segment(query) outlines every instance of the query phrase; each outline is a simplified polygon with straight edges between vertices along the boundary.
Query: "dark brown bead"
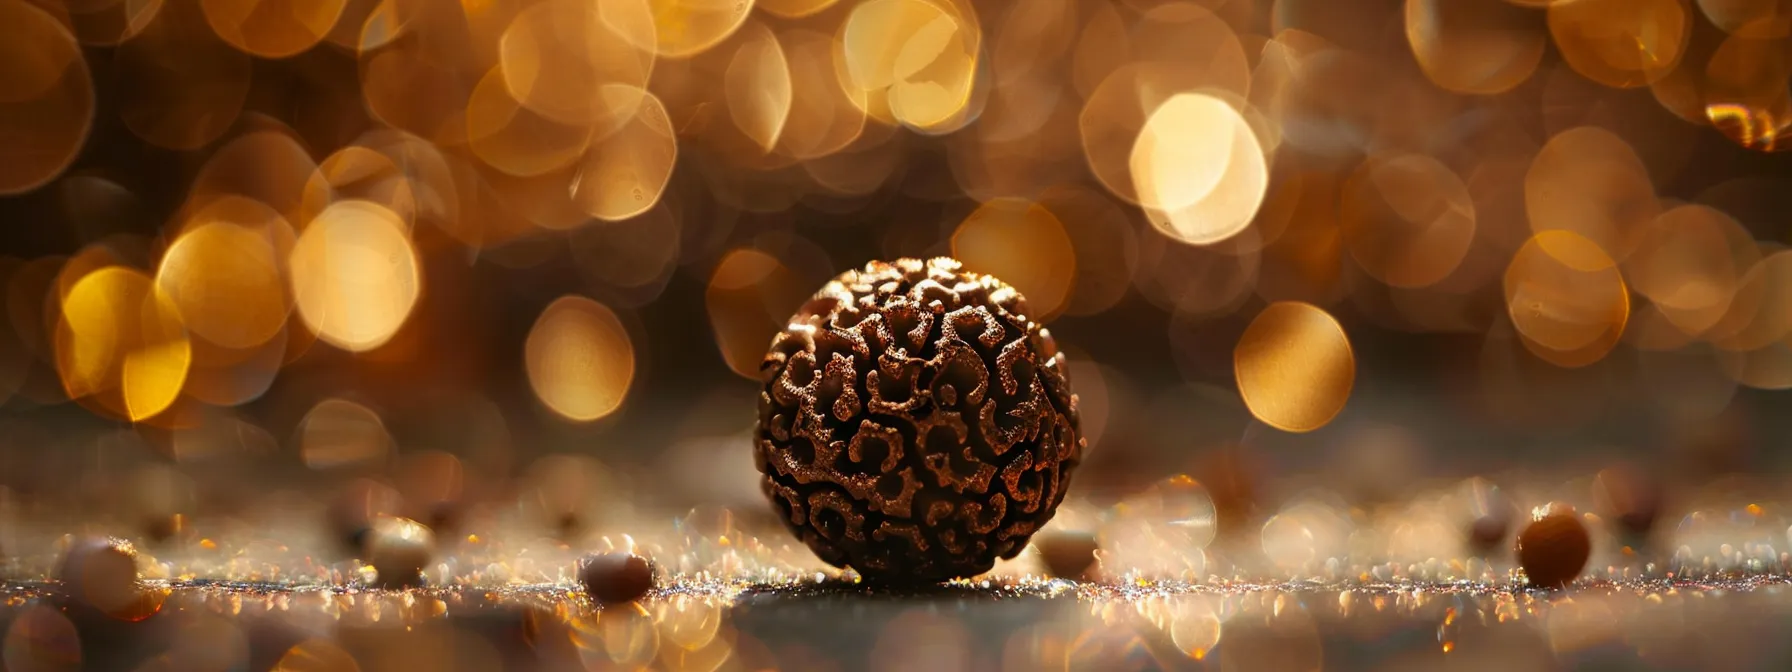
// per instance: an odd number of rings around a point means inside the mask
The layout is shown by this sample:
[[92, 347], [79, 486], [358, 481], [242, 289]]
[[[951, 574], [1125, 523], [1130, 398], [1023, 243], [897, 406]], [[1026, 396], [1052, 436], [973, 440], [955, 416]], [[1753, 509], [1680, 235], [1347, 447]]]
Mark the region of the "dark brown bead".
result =
[[1048, 332], [1029, 318], [1025, 301], [1014, 289], [992, 277], [965, 272], [954, 259], [875, 261], [832, 280], [792, 317], [763, 362], [755, 456], [765, 492], [788, 527], [824, 561], [879, 582], [932, 582], [979, 574], [1020, 552], [1061, 503], [1084, 446], [1064, 362]]
[[579, 561], [577, 568], [578, 578], [587, 594], [601, 604], [617, 604], [631, 602], [643, 596], [654, 586], [654, 568], [651, 562], [638, 555], [617, 552], [613, 553], [587, 555]]
[[1543, 588], [1565, 588], [1583, 571], [1590, 555], [1591, 546], [1589, 533], [1571, 506], [1555, 504], [1538, 516], [1519, 534], [1516, 549], [1519, 563], [1531, 586]]
[[1090, 568], [1095, 564], [1095, 553], [1100, 547], [1094, 534], [1083, 532], [1069, 532], [1059, 531], [1041, 535], [1036, 543], [1047, 572], [1055, 578], [1074, 580], [1091, 580]]

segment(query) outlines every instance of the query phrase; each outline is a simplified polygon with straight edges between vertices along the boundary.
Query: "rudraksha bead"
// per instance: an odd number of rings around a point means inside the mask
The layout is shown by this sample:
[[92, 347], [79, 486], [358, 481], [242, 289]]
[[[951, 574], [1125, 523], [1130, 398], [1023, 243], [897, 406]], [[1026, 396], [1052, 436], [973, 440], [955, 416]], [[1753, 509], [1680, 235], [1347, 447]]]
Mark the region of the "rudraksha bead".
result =
[[1020, 553], [1061, 503], [1084, 446], [1064, 361], [1048, 331], [1030, 319], [1025, 301], [1015, 289], [992, 277], [966, 272], [955, 259], [876, 261], [831, 280], [793, 316], [763, 362], [755, 456], [765, 491], [789, 528], [826, 563], [852, 568], [869, 581], [932, 582], [979, 574]]

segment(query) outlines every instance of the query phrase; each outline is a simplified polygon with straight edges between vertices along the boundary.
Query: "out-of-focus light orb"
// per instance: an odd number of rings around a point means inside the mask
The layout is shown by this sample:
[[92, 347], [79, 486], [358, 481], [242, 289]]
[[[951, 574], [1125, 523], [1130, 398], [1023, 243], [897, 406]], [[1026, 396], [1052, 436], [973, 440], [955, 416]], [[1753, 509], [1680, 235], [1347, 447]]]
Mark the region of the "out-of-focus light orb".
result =
[[293, 297], [300, 318], [321, 340], [355, 353], [370, 350], [386, 343], [406, 321], [419, 298], [421, 281], [417, 258], [403, 221], [388, 208], [366, 200], [341, 200], [327, 207], [302, 231], [291, 254], [289, 269]]
[[724, 92], [731, 120], [738, 129], [766, 152], [777, 145], [790, 115], [793, 102], [791, 72], [785, 53], [776, 35], [759, 22], [753, 22], [743, 29], [740, 43], [724, 75]]
[[670, 179], [678, 154], [677, 140], [665, 107], [658, 97], [644, 90], [624, 85], [608, 85], [599, 90], [611, 117], [604, 122], [615, 129], [607, 135], [593, 140], [579, 162], [570, 189], [571, 199], [586, 214], [607, 221], [630, 219], [652, 208], [662, 196]]
[[977, 70], [980, 45], [979, 27], [967, 21], [973, 20], [948, 0], [870, 0], [855, 7], [842, 26], [839, 42], [849, 86], [866, 93], [886, 92], [890, 114], [903, 124], [926, 131], [953, 129], [969, 104]]
[[209, 24], [218, 36], [240, 50], [262, 58], [277, 59], [292, 56], [311, 48], [328, 35], [342, 14], [346, 0], [201, 0], [200, 5]]
[[1182, 551], [1192, 551], [1206, 548], [1217, 535], [1217, 511], [1213, 500], [1206, 487], [1191, 476], [1179, 474], [1160, 481], [1153, 485], [1148, 495], [1156, 508], [1147, 515], [1155, 515], [1162, 525], [1161, 535]]
[[1253, 416], [1273, 427], [1291, 432], [1308, 432], [1325, 426], [1344, 408], [1353, 386], [1356, 367], [1352, 347], [1341, 325], [1329, 313], [1308, 303], [1279, 302], [1266, 307], [1243, 332], [1234, 351], [1235, 378], [1243, 400]]
[[360, 672], [360, 668], [354, 657], [326, 638], [311, 638], [294, 645], [284, 653], [276, 663], [272, 672]]
[[1759, 249], [1747, 231], [1721, 210], [1702, 205], [1683, 205], [1664, 212], [1653, 222], [1637, 249], [1621, 265], [1628, 284], [1653, 304], [1669, 322], [1688, 335], [1701, 335], [1724, 317], [1744, 277], [1760, 258]]
[[633, 381], [636, 366], [634, 349], [629, 334], [614, 312], [604, 305], [587, 298], [568, 295], [556, 300], [543, 311], [534, 324], [525, 343], [525, 366], [531, 386], [539, 400], [556, 413], [570, 420], [586, 422], [607, 416], [621, 406]]
[[780, 31], [779, 38], [785, 52], [791, 80], [792, 105], [779, 138], [779, 151], [798, 159], [816, 159], [840, 151], [862, 135], [866, 121], [867, 93], [844, 83], [838, 72], [834, 55], [836, 45], [832, 35], [811, 30], [793, 29]]
[[655, 59], [656, 29], [648, 0], [606, 0], [602, 3], [577, 0], [551, 0], [531, 5], [517, 14], [498, 41], [499, 67], [509, 96], [534, 112], [565, 124], [593, 123], [605, 115], [598, 92], [606, 83], [645, 87], [651, 75]]
[[331, 397], [318, 403], [301, 419], [297, 431], [300, 457], [307, 467], [321, 470], [363, 465], [381, 464], [392, 453], [393, 441], [381, 417], [373, 410], [356, 402]]
[[73, 36], [57, 19], [29, 2], [0, 3], [0, 196], [30, 191], [48, 182], [68, 168], [86, 141], [94, 114], [94, 91], [88, 67]]
[[1774, 39], [1787, 37], [1792, 30], [1792, 3], [1785, 0], [1694, 0], [1697, 6], [1713, 25], [1728, 33], [1763, 39]]
[[265, 343], [281, 331], [291, 306], [278, 251], [266, 232], [233, 222], [213, 220], [188, 229], [166, 251], [156, 277], [159, 288], [174, 302], [192, 333], [226, 348], [245, 349]]
[[466, 133], [468, 144], [476, 156], [488, 166], [515, 177], [537, 177], [576, 162], [587, 147], [593, 132], [590, 123], [562, 123], [534, 112], [513, 99], [506, 90], [502, 68], [494, 66], [475, 86], [466, 107]]
[[1064, 226], [1053, 213], [1037, 203], [1021, 199], [1001, 198], [984, 203], [961, 223], [951, 237], [952, 256], [963, 262], [967, 270], [994, 276], [1018, 290], [1026, 299], [1034, 321], [1047, 321], [1061, 313], [1067, 304], [1076, 273], [1076, 255]]
[[1342, 234], [1358, 264], [1373, 277], [1395, 287], [1415, 288], [1433, 285], [1456, 271], [1475, 239], [1476, 213], [1468, 188], [1454, 172], [1432, 157], [1412, 153], [1383, 157], [1373, 157], [1361, 164], [1344, 185], [1339, 211]]
[[1620, 260], [1628, 256], [1641, 240], [1660, 209], [1647, 169], [1627, 142], [1611, 132], [1597, 127], [1583, 126], [1556, 133], [1535, 156], [1524, 178], [1524, 201], [1532, 232], [1539, 233], [1555, 230], [1571, 231], [1591, 241], [1605, 254]]
[[657, 33], [657, 48], [660, 55], [675, 58], [689, 57], [702, 52], [720, 43], [734, 33], [746, 19], [754, 4], [753, 0], [647, 0]]
[[1491, 95], [1506, 92], [1526, 80], [1535, 72], [1544, 52], [1547, 33], [1542, 15], [1504, 0], [1405, 0], [1405, 31], [1415, 57], [1428, 79], [1445, 90], [1463, 94]]
[[[305, 180], [297, 213], [291, 220], [302, 226], [308, 223], [332, 203], [342, 200], [359, 199], [377, 203], [389, 209], [409, 226], [413, 226], [420, 208], [418, 191], [427, 186], [420, 177], [414, 182], [413, 177], [390, 156], [374, 149], [358, 145], [349, 145], [339, 149], [316, 166]], [[437, 200], [430, 209], [438, 211], [447, 206], [441, 203], [439, 194], [424, 192]]]
[[115, 392], [122, 396], [123, 410], [132, 422], [153, 417], [173, 404], [185, 382], [192, 360], [191, 344], [177, 308], [146, 274], [121, 266], [109, 266], [84, 275], [61, 299], [62, 315], [57, 327], [57, 366], [70, 399]]
[[1706, 62], [1700, 87], [1706, 120], [1737, 145], [1753, 150], [1773, 152], [1787, 149], [1786, 137], [1792, 124], [1792, 92], [1787, 85], [1792, 76], [1792, 53], [1783, 37], [1763, 37], [1746, 30], [1727, 36]]
[[1204, 94], [1177, 94], [1151, 113], [1132, 148], [1130, 164], [1133, 181], [1140, 202], [1158, 228], [1174, 238], [1192, 244], [1213, 244], [1233, 237], [1248, 227], [1262, 204], [1268, 187], [1267, 162], [1256, 135], [1242, 115], [1227, 102]]
[[1556, 45], [1571, 68], [1590, 80], [1612, 87], [1628, 88], [1648, 85], [1666, 76], [1678, 63], [1684, 51], [1693, 24], [1685, 0], [1575, 0], [1550, 4], [1547, 12], [1549, 29]]
[[1265, 556], [1278, 567], [1286, 571], [1298, 570], [1316, 559], [1316, 546], [1314, 534], [1299, 518], [1288, 513], [1283, 513], [1271, 517], [1262, 527], [1260, 533], [1260, 545]]
[[1505, 273], [1503, 283], [1509, 317], [1527, 349], [1542, 359], [1562, 367], [1573, 368], [1589, 365], [1603, 358], [1620, 339], [1629, 317], [1629, 292], [1614, 260], [1594, 241], [1571, 231], [1544, 231], [1530, 238], [1513, 256]]
[[772, 340], [813, 287], [804, 287], [795, 272], [775, 257], [760, 250], [742, 248], [730, 251], [722, 259], [711, 276], [705, 292], [705, 302], [716, 341], [725, 362], [737, 375], [759, 381], [759, 369]]
[[48, 604], [40, 603], [24, 608], [14, 615], [0, 644], [0, 665], [9, 670], [26, 671], [57, 671], [82, 669], [83, 658], [79, 632], [61, 610]]
[[1783, 250], [1769, 254], [1751, 267], [1742, 279], [1724, 316], [1705, 336], [1715, 345], [1726, 351], [1741, 352], [1757, 350], [1781, 343], [1792, 330], [1792, 250]]

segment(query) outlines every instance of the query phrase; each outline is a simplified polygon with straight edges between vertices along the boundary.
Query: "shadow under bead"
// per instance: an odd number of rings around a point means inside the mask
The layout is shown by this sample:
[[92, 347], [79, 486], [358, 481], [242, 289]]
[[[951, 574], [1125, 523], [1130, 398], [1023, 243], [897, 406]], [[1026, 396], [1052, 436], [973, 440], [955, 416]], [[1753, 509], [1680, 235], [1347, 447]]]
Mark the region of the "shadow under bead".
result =
[[1520, 532], [1515, 549], [1519, 563], [1532, 587], [1555, 589], [1566, 588], [1575, 580], [1587, 564], [1591, 549], [1590, 536], [1573, 507], [1561, 504], [1552, 504], [1540, 513]]
[[856, 570], [867, 582], [936, 582], [988, 572], [996, 560], [1015, 558], [1057, 509], [1084, 448], [1064, 360], [1047, 330], [1031, 320], [1021, 294], [993, 277], [966, 272], [955, 259], [877, 261], [833, 279], [793, 316], [761, 365], [763, 387], [755, 436], [755, 459], [763, 489], [786, 524], [823, 562]]
[[1081, 581], [1096, 580], [1090, 570], [1094, 567], [1099, 544], [1096, 535], [1086, 532], [1059, 531], [1042, 534], [1036, 542], [1043, 563], [1048, 573], [1054, 578]]

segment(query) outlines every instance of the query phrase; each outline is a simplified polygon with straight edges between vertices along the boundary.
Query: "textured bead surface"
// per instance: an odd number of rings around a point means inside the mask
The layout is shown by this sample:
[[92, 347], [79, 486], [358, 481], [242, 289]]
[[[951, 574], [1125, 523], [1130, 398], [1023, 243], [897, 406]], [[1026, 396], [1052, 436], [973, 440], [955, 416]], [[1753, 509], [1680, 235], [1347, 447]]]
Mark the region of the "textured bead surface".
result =
[[1023, 297], [995, 278], [964, 272], [954, 259], [875, 262], [832, 280], [794, 315], [763, 361], [755, 455], [765, 491], [785, 522], [824, 562], [854, 569], [869, 580], [937, 581], [983, 573], [997, 560], [1015, 557], [1060, 504], [1084, 447], [1064, 362], [1048, 332], [1029, 319]]

